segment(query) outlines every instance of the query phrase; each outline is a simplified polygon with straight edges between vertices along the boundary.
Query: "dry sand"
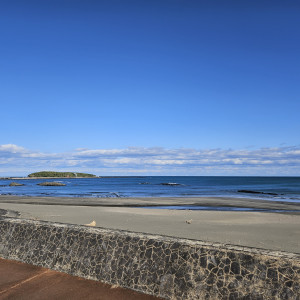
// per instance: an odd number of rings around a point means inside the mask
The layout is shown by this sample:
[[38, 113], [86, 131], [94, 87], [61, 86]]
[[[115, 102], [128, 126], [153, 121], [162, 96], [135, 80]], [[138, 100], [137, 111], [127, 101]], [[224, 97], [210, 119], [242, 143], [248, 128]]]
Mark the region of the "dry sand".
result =
[[20, 217], [57, 222], [76, 224], [88, 224], [95, 220], [96, 227], [100, 227], [133, 231], [213, 242], [291, 252], [300, 254], [300, 212], [286, 213], [218, 211], [205, 211], [150, 209], [135, 207], [131, 206], [158, 205], [180, 205], [184, 204], [210, 206], [229, 206], [287, 210], [300, 210], [300, 205], [295, 203], [286, 203], [266, 201], [251, 199], [219, 198], [126, 198], [116, 199], [112, 198], [106, 199], [100, 198], [94, 199], [88, 198], [84, 199], [74, 198], [42, 197], [32, 197], [0, 196], [0, 209], [16, 211], [20, 212]]

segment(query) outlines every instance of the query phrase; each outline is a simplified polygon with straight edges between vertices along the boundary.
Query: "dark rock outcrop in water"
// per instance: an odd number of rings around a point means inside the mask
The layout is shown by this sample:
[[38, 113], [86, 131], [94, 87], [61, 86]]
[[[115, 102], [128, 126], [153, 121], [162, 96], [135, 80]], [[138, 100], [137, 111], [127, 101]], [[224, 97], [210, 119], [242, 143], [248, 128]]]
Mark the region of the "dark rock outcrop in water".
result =
[[43, 183], [39, 183], [36, 185], [45, 186], [65, 186], [67, 185], [59, 182], [41, 182]]
[[239, 193], [245, 193], [258, 194], [271, 195], [275, 196], [280, 194], [274, 193], [262, 192], [258, 191], [246, 190], [238, 190]]
[[121, 196], [117, 193], [115, 192], [110, 193], [107, 197], [112, 198], [120, 198]]
[[12, 182], [8, 185], [11, 186], [24, 186], [24, 184], [18, 183], [16, 182]]

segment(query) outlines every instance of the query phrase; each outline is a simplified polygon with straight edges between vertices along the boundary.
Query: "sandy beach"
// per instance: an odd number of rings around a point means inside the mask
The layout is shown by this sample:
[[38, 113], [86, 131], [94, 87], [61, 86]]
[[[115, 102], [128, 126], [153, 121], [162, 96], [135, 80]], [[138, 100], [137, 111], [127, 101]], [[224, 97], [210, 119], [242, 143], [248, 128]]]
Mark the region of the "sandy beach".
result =
[[[95, 221], [97, 227], [117, 229], [183, 238], [258, 248], [296, 253], [300, 253], [300, 217], [299, 204], [293, 203], [266, 201], [251, 199], [194, 197], [194, 198], [110, 198], [71, 198], [49, 197], [32, 197], [0, 196], [0, 209], [6, 210], [7, 215], [14, 217], [18, 214], [14, 212], [19, 212], [18, 217], [48, 221], [83, 225]], [[200, 211], [184, 210], [150, 209], [152, 205], [195, 205], [217, 207], [238, 207], [288, 211], [279, 213], [269, 212], [222, 211]]]

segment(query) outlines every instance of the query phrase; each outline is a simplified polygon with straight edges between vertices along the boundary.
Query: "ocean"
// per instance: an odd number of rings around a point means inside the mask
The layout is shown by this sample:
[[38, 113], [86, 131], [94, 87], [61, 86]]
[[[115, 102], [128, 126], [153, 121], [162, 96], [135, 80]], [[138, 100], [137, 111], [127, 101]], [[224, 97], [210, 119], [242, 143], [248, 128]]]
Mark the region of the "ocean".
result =
[[[207, 196], [216, 197], [254, 198], [267, 200], [300, 203], [300, 177], [263, 177], [219, 176], [147, 176], [143, 177], [113, 177], [91, 178], [71, 178], [49, 179], [0, 179], [0, 195], [7, 195], [32, 196], [83, 197], [121, 197], [203, 197]], [[40, 186], [36, 184], [46, 181], [54, 181], [66, 184], [65, 186]], [[8, 186], [12, 182], [16, 182], [24, 184], [23, 186]]]

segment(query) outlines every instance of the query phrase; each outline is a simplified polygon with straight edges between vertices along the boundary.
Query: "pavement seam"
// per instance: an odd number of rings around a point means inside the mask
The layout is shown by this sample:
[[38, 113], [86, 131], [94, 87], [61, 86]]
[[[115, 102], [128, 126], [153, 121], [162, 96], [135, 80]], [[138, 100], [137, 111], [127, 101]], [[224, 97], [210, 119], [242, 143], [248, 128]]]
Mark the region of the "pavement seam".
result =
[[0, 291], [0, 295], [3, 294], [8, 291], [16, 288], [36, 278], [45, 274], [46, 273], [50, 272], [50, 270], [45, 270], [44, 272], [40, 273], [29, 278], [24, 280], [23, 281], [12, 286], [2, 291]]

